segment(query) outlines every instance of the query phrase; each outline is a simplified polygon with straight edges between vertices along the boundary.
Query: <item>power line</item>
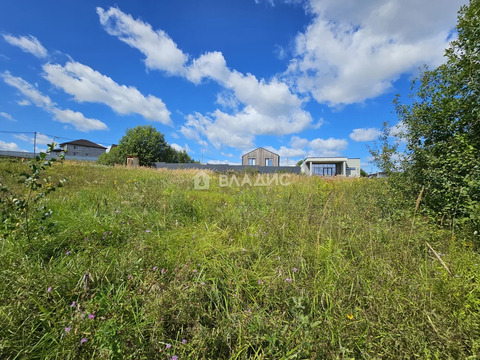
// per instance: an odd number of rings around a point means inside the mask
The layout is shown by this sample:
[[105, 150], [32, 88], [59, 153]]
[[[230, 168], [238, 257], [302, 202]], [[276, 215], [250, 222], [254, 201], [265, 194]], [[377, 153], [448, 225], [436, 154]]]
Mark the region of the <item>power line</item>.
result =
[[[69, 138], [61, 136], [48, 134], [41, 132], [18, 131], [4, 131], [0, 130], [0, 133], [9, 134], [30, 134], [34, 136], [40, 134], [44, 135], [53, 139], [61, 139], [71, 141], [77, 140], [78, 139]], [[112, 145], [115, 143], [111, 143], [100, 141], [101, 142], [96, 141], [92, 141], [96, 143], [101, 143], [105, 145]]]
[[15, 131], [1, 131], [0, 129], [0, 133], [10, 133], [25, 134], [33, 134], [36, 132], [29, 132], [21, 131], [23, 132]]

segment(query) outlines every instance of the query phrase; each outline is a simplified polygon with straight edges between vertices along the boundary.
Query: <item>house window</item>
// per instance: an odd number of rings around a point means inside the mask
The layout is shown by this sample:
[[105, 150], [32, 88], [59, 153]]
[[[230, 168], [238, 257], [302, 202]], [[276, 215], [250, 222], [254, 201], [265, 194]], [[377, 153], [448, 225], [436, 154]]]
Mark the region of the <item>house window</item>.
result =
[[256, 165], [255, 162], [255, 158], [249, 158], [248, 161], [248, 165]]
[[74, 145], [74, 148], [75, 150], [78, 149], [78, 148], [79, 147]]
[[73, 152], [73, 156], [76, 156], [76, 154], [77, 153]]
[[314, 174], [321, 176], [335, 176], [336, 174], [336, 164], [320, 164], [316, 163], [318, 164], [312, 164], [311, 170], [313, 175]]
[[272, 166], [272, 159], [270, 158], [266, 158], [265, 161], [265, 166]]

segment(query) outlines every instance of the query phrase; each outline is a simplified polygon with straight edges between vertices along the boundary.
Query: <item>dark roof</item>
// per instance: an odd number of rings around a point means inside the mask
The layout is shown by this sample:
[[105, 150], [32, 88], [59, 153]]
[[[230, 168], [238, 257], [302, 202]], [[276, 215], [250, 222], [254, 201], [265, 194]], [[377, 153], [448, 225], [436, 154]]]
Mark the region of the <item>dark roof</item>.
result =
[[262, 147], [259, 147], [255, 149], [250, 151], [250, 152], [243, 154], [242, 157], [247, 155], [251, 153], [260, 149], [262, 149], [266, 151], [275, 155], [279, 156], [279, 155], [273, 152]]
[[106, 149], [106, 147], [104, 147], [98, 144], [92, 142], [88, 140], [82, 139], [78, 139], [80, 140], [76, 140], [68, 142], [63, 143], [58, 146], [62, 147], [65, 145], [73, 145], [89, 147], [97, 148], [102, 149]]

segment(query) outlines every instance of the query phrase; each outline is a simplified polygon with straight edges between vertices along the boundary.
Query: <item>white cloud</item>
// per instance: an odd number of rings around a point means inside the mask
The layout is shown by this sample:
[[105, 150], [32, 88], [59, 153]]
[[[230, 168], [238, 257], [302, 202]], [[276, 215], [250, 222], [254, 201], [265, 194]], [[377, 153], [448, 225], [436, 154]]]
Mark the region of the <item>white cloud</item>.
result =
[[28, 52], [39, 58], [45, 58], [48, 54], [47, 50], [43, 47], [36, 37], [32, 36], [33, 35], [16, 37], [11, 35], [4, 35], [3, 36], [6, 41], [10, 44], [18, 47], [24, 51], [24, 52]]
[[193, 139], [198, 141], [205, 138], [217, 149], [224, 145], [245, 150], [254, 146], [254, 139], [256, 135], [283, 135], [302, 131], [311, 124], [311, 117], [307, 114], [301, 111], [295, 114], [274, 116], [260, 113], [256, 109], [248, 104], [243, 110], [232, 115], [226, 113], [218, 110], [207, 115], [203, 115], [199, 113], [188, 115], [186, 123], [181, 127], [180, 131], [186, 138]]
[[185, 144], [184, 147], [181, 146], [175, 143], [173, 143], [169, 145], [177, 151], [181, 152], [183, 151], [187, 151], [185, 152], [190, 153], [192, 152], [188, 144]]
[[185, 137], [203, 143], [206, 139], [217, 148], [226, 145], [242, 149], [251, 147], [256, 135], [283, 135], [302, 131], [311, 126], [312, 120], [311, 115], [302, 108], [304, 100], [291, 92], [287, 84], [274, 77], [268, 81], [264, 79], [258, 79], [252, 74], [244, 74], [228, 68], [227, 63], [222, 53], [217, 51], [208, 52], [189, 62], [188, 55], [183, 53], [168, 35], [160, 30], [154, 31], [149, 24], [134, 19], [117, 8], [111, 8], [106, 11], [101, 8], [96, 8], [101, 22], [107, 32], [142, 52], [146, 57], [145, 63], [148, 68], [165, 71], [170, 74], [181, 76], [196, 84], [200, 84], [205, 79], [213, 80], [225, 89], [217, 95], [217, 103], [231, 113], [224, 112], [218, 109], [208, 114], [193, 113], [187, 116], [186, 122], [180, 131]]
[[[50, 144], [55, 141], [54, 140], [54, 139], [46, 135], [41, 133], [37, 133], [36, 136], [36, 144], [39, 145], [45, 145]], [[33, 145], [34, 141], [34, 135], [18, 134], [13, 136], [20, 140], [32, 143]]]
[[390, 131], [389, 135], [396, 138], [399, 141], [405, 143], [407, 142], [406, 133], [407, 135], [408, 130], [407, 126], [401, 121], [400, 121], [390, 129]]
[[64, 123], [73, 125], [75, 128], [81, 131], [98, 130], [102, 130], [107, 129], [105, 124], [96, 119], [86, 118], [81, 112], [73, 111], [69, 109], [65, 109], [63, 110], [55, 107], [51, 109], [51, 111], [57, 121]]
[[26, 152], [26, 150], [20, 148], [17, 144], [12, 142], [8, 143], [1, 140], [0, 141], [0, 150], [7, 151], [15, 151]]
[[49, 97], [42, 94], [33, 86], [21, 78], [12, 76], [8, 71], [2, 74], [4, 81], [9, 85], [16, 88], [25, 96], [32, 102], [37, 106], [47, 109], [53, 106], [53, 103]]
[[103, 75], [91, 68], [78, 62], [70, 61], [63, 66], [56, 64], [47, 64], [43, 66], [44, 73], [44, 77], [54, 85], [60, 88], [70, 95], [73, 95], [75, 100], [79, 102], [89, 102], [102, 103], [107, 105], [118, 113], [123, 115], [136, 113], [151, 121], [156, 121], [166, 124], [171, 124], [170, 113], [161, 99], [151, 95], [145, 96], [140, 93], [135, 87], [131, 86], [120, 85], [107, 76]]
[[310, 149], [309, 156], [338, 156], [342, 154], [342, 151], [346, 149], [349, 143], [344, 139], [337, 139], [332, 137], [327, 139], [323, 139], [317, 138], [311, 141], [310, 141], [309, 145]]
[[145, 61], [146, 66], [151, 69], [163, 70], [171, 74], [179, 74], [183, 72], [183, 66], [188, 58], [165, 32], [160, 30], [154, 31], [150, 25], [140, 20], [136, 20], [131, 16], [122, 12], [117, 8], [112, 7], [106, 11], [102, 7], [97, 7], [97, 12], [100, 22], [109, 34], [117, 37], [122, 41], [134, 48], [138, 49], [146, 56]]
[[286, 159], [289, 159], [288, 165], [292, 165], [291, 161], [297, 162], [296, 161], [307, 156], [328, 157], [340, 156], [347, 147], [349, 143], [344, 139], [329, 138], [327, 139], [317, 138], [310, 140], [296, 136], [292, 136], [289, 143], [290, 147], [282, 146], [278, 149], [268, 146], [265, 148], [276, 153], [281, 157], [282, 164], [287, 164]]
[[75, 112], [69, 109], [63, 110], [57, 107], [55, 103], [47, 96], [44, 95], [33, 86], [21, 78], [12, 76], [9, 72], [4, 72], [1, 76], [7, 84], [17, 89], [26, 97], [37, 106], [43, 109], [53, 115], [56, 121], [73, 125], [78, 130], [86, 132], [92, 130], [106, 130], [108, 126], [99, 120], [87, 118], [80, 112]]
[[21, 106], [28, 106], [32, 104], [28, 101], [29, 100], [24, 99], [22, 100], [17, 101], [17, 104]]
[[216, 103], [225, 109], [230, 109], [236, 111], [238, 111], [238, 107], [240, 106], [240, 103], [233, 93], [228, 91], [222, 91], [224, 92], [219, 92], [217, 95]]
[[266, 146], [265, 148], [277, 154], [282, 158], [297, 158], [304, 157], [306, 153], [305, 149], [301, 148], [289, 148], [285, 146], [281, 146], [278, 150], [270, 146]]
[[374, 128], [360, 128], [358, 129], [354, 129], [350, 135], [351, 139], [357, 142], [362, 142], [371, 141], [377, 138], [381, 133], [380, 129]]
[[295, 43], [295, 55], [285, 76], [299, 91], [309, 93], [319, 102], [333, 105], [360, 102], [380, 95], [389, 90], [400, 75], [414, 73], [418, 67], [424, 64], [435, 66], [442, 62], [444, 50], [448, 46], [450, 31], [455, 26], [456, 12], [467, 0], [366, 0], [362, 1], [340, 0], [309, 0], [305, 2], [309, 13], [313, 15], [313, 20], [303, 33], [298, 34]]
[[169, 145], [175, 150], [178, 151], [182, 152], [180, 151], [186, 150], [183, 147], [175, 143], [173, 143]]
[[13, 117], [9, 114], [5, 112], [0, 112], [0, 116], [1, 116], [8, 120], [13, 121], [14, 121]]

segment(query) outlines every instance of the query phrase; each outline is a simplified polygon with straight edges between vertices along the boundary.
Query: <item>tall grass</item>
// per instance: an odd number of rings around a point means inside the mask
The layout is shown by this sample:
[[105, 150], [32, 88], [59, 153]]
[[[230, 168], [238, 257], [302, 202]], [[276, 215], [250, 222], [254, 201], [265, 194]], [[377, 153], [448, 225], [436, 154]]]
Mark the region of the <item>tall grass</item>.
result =
[[[116, 168], [70, 162], [49, 169], [49, 176], [68, 179], [67, 184], [44, 200], [53, 211], [54, 229], [38, 233], [30, 247], [21, 229], [0, 235], [0, 359], [175, 359], [287, 359], [358, 358], [474, 358], [480, 355], [480, 319], [479, 254], [472, 249], [475, 235], [458, 237], [431, 224], [416, 208], [415, 199], [400, 199], [391, 191], [387, 180], [330, 180], [291, 175], [290, 186], [248, 187], [221, 187], [213, 173], [210, 190], [194, 190], [193, 171], [175, 171]], [[1, 161], [0, 168], [1, 180], [17, 191], [22, 191], [12, 176], [25, 165], [17, 162]]]

